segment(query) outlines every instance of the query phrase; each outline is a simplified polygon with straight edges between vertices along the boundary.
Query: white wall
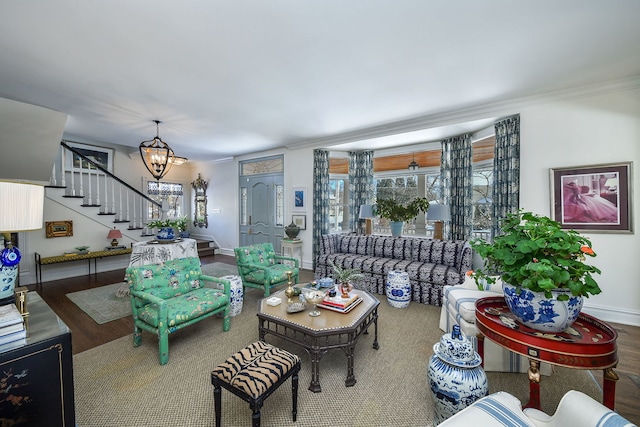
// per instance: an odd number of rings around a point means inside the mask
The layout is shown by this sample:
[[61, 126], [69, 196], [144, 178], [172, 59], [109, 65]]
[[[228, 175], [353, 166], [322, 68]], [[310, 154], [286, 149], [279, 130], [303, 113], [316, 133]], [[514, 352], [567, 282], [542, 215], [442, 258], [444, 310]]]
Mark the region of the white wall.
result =
[[[550, 198], [549, 168], [633, 161], [636, 169], [640, 164], [640, 89], [636, 88], [529, 107], [521, 109], [521, 181], [520, 204], [523, 209], [546, 215], [551, 213]], [[595, 277], [603, 293], [585, 300], [585, 312], [596, 316], [604, 320], [635, 325], [640, 325], [640, 288], [636, 282], [640, 274], [640, 263], [637, 258], [640, 253], [639, 222], [640, 206], [638, 194], [640, 174], [637, 169], [633, 175], [632, 191], [633, 234], [585, 233], [591, 240], [597, 256], [592, 263], [602, 270], [602, 274]]]
[[[631, 161], [640, 166], [640, 88], [636, 87], [560, 101], [549, 101], [523, 107], [504, 107], [490, 113], [502, 115], [521, 113], [521, 184], [520, 203], [522, 208], [546, 215], [550, 214], [549, 168]], [[227, 162], [203, 163], [192, 163], [189, 169], [174, 168], [171, 173], [180, 173], [180, 177], [170, 175], [168, 179], [181, 179], [188, 184], [200, 173], [209, 183], [207, 194], [208, 198], [209, 225], [207, 229], [192, 229], [193, 237], [214, 238], [224, 254], [233, 255], [233, 248], [238, 245], [238, 161], [280, 154], [285, 155], [285, 185], [287, 194], [285, 218], [288, 224], [291, 218], [291, 187], [305, 186], [311, 196], [313, 169], [313, 148], [294, 150], [279, 150], [247, 156]], [[635, 283], [640, 272], [640, 263], [636, 259], [640, 251], [640, 239], [637, 234], [604, 234], [588, 233], [598, 256], [592, 262], [603, 271], [597, 279], [603, 293], [586, 300], [584, 311], [607, 321], [640, 326], [640, 287]], [[116, 173], [130, 174], [133, 181], [148, 173], [139, 161], [128, 163], [128, 155], [116, 156]], [[312, 264], [311, 226], [312, 211], [310, 206], [307, 211], [307, 230], [301, 231], [300, 237], [303, 241], [303, 267], [310, 268]], [[640, 199], [637, 195], [640, 172], [633, 175], [633, 229], [638, 230], [638, 217], [640, 213]], [[33, 251], [38, 251], [43, 237], [37, 236], [25, 243], [30, 252], [22, 256], [33, 260]], [[58, 238], [61, 250], [73, 245]], [[69, 218], [54, 218], [45, 211], [46, 221]], [[26, 273], [32, 274], [32, 266], [25, 265]], [[30, 235], [37, 232], [24, 233]]]

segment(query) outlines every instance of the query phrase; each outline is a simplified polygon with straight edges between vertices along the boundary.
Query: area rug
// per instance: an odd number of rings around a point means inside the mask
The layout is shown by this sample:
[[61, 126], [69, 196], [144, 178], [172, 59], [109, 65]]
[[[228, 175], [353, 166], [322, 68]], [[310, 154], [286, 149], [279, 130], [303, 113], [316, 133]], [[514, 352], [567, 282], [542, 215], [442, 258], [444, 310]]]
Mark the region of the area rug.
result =
[[116, 293], [124, 282], [121, 282], [66, 294], [66, 296], [97, 323], [102, 324], [124, 317], [131, 315], [131, 304], [128, 297], [124, 298], [116, 296]]
[[[128, 291], [126, 281], [66, 294], [66, 296], [78, 306], [83, 311], [89, 315], [97, 324], [103, 324], [126, 316], [131, 315], [131, 304], [127, 293], [122, 292], [123, 288]], [[209, 264], [203, 265], [202, 270], [205, 275], [216, 277], [220, 277], [228, 275], [237, 275], [237, 266], [218, 262]]]
[[[158, 364], [158, 340], [152, 334], [144, 332], [141, 347], [133, 348], [131, 335], [74, 355], [74, 378], [77, 424], [81, 427], [113, 425], [134, 427], [141, 425], [199, 427], [214, 424], [213, 390], [210, 379], [210, 371], [229, 356], [258, 338], [257, 304], [263, 293], [257, 289], [251, 289], [246, 292], [243, 312], [232, 318], [230, 331], [222, 332], [222, 319], [215, 316], [172, 334], [169, 340], [169, 363], [163, 366]], [[379, 295], [379, 350], [372, 349], [373, 329], [361, 337], [355, 349], [355, 376], [357, 383], [352, 387], [344, 387], [347, 371], [345, 354], [338, 349], [323, 354], [320, 364], [321, 393], [313, 393], [307, 389], [311, 379], [309, 355], [299, 347], [268, 335], [266, 341], [299, 355], [302, 359], [297, 422], [293, 423], [291, 413], [291, 388], [289, 380], [266, 400], [262, 410], [262, 426], [432, 426], [434, 415], [433, 405], [427, 385], [427, 366], [434, 344], [443, 335], [438, 326], [440, 308], [414, 303], [405, 309], [397, 309], [388, 305], [384, 296]], [[570, 389], [580, 390], [600, 401], [602, 392], [588, 371], [556, 368], [554, 375], [542, 377], [541, 396], [543, 411], [553, 414], [561, 397]], [[248, 403], [223, 390], [222, 395], [222, 424], [226, 426], [247, 426], [252, 421]], [[528, 380], [526, 374], [511, 374], [488, 372], [490, 391], [507, 390], [525, 403], [528, 399]], [[308, 316], [307, 311], [293, 315]]]

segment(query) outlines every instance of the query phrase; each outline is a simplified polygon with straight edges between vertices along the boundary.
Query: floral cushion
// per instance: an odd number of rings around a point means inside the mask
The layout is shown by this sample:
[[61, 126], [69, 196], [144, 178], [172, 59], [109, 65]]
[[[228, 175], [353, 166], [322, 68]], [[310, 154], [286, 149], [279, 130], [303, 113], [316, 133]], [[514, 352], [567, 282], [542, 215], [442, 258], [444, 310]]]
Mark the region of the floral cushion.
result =
[[[185, 295], [182, 295], [172, 298], [166, 300], [167, 310], [168, 327], [171, 332], [171, 328], [193, 319], [197, 318], [229, 303], [229, 298], [220, 289], [203, 288], [192, 291]], [[150, 303], [138, 309], [138, 318], [155, 327], [159, 327], [158, 305]]]
[[298, 269], [292, 267], [288, 265], [280, 264], [275, 264], [266, 269], [254, 270], [245, 274], [244, 279], [251, 282], [261, 284], [265, 283], [265, 273], [267, 276], [268, 284], [273, 284], [282, 282], [288, 280], [288, 276], [286, 273], [289, 271], [293, 272], [292, 276], [298, 275], [297, 274]]
[[[172, 260], [158, 264], [152, 264], [128, 268], [126, 272], [125, 280], [129, 283], [132, 290], [145, 292], [163, 299], [168, 299], [191, 291], [203, 287], [200, 278], [202, 273], [199, 258], [194, 257]], [[143, 304], [138, 300], [138, 306]]]
[[276, 255], [272, 243], [261, 243], [248, 246], [240, 247], [233, 249], [240, 268], [242, 269], [241, 273], [246, 274], [254, 270], [252, 267], [241, 266], [244, 264], [258, 264], [264, 266], [271, 266], [276, 264]]

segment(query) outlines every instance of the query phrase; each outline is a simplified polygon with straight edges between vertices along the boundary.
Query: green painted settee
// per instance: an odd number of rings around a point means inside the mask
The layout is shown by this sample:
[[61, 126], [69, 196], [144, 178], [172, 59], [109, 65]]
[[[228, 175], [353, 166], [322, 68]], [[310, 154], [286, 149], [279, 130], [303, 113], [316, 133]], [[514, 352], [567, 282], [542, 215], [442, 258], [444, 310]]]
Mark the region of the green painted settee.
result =
[[[216, 314], [222, 314], [223, 331], [228, 331], [230, 327], [230, 282], [225, 279], [203, 275], [198, 256], [167, 261], [163, 263], [130, 267], [126, 269], [126, 280], [129, 285], [134, 325], [133, 346], [140, 346], [142, 339], [142, 330], [157, 334], [159, 342], [159, 362], [163, 365], [169, 361], [168, 340], [169, 334]], [[204, 287], [207, 282], [222, 285], [223, 289]]]
[[[298, 259], [291, 257], [277, 256], [271, 243], [261, 243], [252, 245], [234, 248], [235, 257], [239, 273], [243, 283], [243, 288], [250, 287], [264, 290], [264, 296], [268, 297], [272, 288], [288, 282], [288, 277], [287, 272], [291, 271], [293, 283], [297, 283], [299, 271]], [[294, 263], [294, 267], [281, 263], [284, 261], [290, 261]]]

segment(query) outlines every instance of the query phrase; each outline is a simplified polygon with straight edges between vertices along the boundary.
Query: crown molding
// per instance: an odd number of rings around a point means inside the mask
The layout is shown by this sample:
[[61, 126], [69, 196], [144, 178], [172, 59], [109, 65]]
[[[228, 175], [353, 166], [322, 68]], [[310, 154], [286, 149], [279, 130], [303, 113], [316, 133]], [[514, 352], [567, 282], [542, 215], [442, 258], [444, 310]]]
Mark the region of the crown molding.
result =
[[502, 101], [450, 111], [426, 115], [398, 121], [385, 123], [352, 131], [316, 138], [311, 138], [298, 141], [284, 146], [291, 149], [331, 147], [332, 146], [427, 129], [437, 127], [457, 124], [470, 121], [492, 118], [497, 119], [515, 114], [522, 108], [539, 104], [576, 99], [629, 90], [640, 88], [640, 76], [634, 76], [630, 78], [588, 85]]

